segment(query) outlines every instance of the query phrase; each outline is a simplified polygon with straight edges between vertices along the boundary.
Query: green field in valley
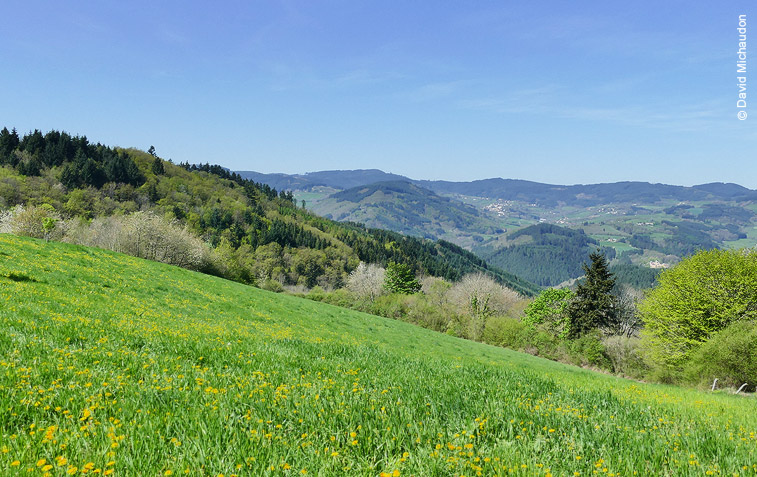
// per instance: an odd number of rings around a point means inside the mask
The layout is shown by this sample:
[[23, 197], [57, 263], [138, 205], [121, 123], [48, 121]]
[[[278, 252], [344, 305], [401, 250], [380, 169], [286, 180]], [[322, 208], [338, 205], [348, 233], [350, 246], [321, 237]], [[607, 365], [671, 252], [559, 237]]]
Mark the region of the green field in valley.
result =
[[443, 335], [407, 324], [262, 290], [181, 269], [101, 250], [0, 234], [0, 475], [9, 475], [323, 475], [617, 475], [655, 475], [754, 474], [757, 467], [757, 416], [754, 398], [637, 383]]

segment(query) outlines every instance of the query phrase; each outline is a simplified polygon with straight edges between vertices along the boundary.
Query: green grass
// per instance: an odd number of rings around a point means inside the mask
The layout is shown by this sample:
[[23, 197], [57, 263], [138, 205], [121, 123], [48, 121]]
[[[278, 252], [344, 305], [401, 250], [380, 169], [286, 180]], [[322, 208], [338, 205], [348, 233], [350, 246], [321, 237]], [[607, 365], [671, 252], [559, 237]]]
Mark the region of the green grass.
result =
[[299, 206], [301, 200], [305, 200], [308, 207], [314, 205], [323, 200], [335, 192], [338, 192], [338, 189], [329, 188], [323, 187], [319, 187], [315, 190], [307, 191], [298, 191], [296, 194], [296, 199]]
[[603, 241], [600, 242], [601, 246], [614, 248], [617, 254], [619, 255], [625, 252], [635, 250], [639, 250], [628, 243], [620, 242], [609, 242]]
[[125, 475], [164, 475], [168, 471], [193, 475], [381, 475], [575, 475], [701, 475], [706, 472], [755, 473], [757, 417], [753, 398], [637, 383], [435, 333], [409, 325], [319, 303], [271, 293], [157, 263], [95, 249], [0, 235], [0, 474], [63, 475], [68, 472]]

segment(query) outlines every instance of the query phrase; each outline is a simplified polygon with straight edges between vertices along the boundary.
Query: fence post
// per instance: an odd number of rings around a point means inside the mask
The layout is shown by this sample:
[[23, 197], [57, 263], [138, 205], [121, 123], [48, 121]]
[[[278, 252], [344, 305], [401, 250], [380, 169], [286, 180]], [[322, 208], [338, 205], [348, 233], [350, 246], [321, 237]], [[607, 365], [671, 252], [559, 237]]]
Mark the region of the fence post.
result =
[[712, 386], [711, 391], [714, 391], [716, 387], [717, 381], [718, 383], [718, 378], [715, 378], [713, 383]]

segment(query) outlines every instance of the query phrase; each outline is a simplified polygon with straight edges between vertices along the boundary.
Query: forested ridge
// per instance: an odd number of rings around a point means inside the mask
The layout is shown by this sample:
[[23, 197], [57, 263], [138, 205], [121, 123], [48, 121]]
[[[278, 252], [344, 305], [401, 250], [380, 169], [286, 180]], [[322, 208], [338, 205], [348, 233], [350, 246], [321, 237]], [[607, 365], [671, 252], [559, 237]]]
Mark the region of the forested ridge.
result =
[[293, 285], [341, 288], [347, 276], [361, 261], [383, 265], [393, 262], [408, 264], [416, 273], [456, 280], [467, 273], [482, 271], [521, 294], [532, 295], [538, 287], [513, 275], [490, 266], [473, 254], [451, 243], [410, 237], [384, 230], [370, 229], [356, 223], [338, 223], [315, 215], [298, 206], [290, 191], [278, 191], [268, 185], [245, 179], [219, 165], [175, 163], [161, 159], [152, 147], [146, 152], [91, 143], [86, 136], [75, 136], [59, 131], [42, 132], [37, 130], [21, 136], [14, 130], [4, 128], [0, 133], [0, 211], [6, 215], [6, 225], [13, 220], [42, 236], [42, 220], [55, 225], [44, 234], [62, 239], [76, 235], [113, 240], [110, 236], [122, 232], [128, 226], [138, 230], [140, 225], [132, 219], [148, 216], [167, 227], [180, 228], [207, 244], [210, 253], [194, 262], [193, 268], [235, 280], [262, 286]]
[[[478, 252], [489, 262], [514, 273], [542, 286], [555, 286], [566, 280], [580, 276], [582, 272], [582, 265], [590, 252], [599, 248], [598, 242], [581, 231], [544, 223], [526, 227], [507, 236], [508, 243], [505, 247], [494, 249], [482, 249]], [[614, 249], [602, 247], [602, 251], [609, 260], [615, 257]]]

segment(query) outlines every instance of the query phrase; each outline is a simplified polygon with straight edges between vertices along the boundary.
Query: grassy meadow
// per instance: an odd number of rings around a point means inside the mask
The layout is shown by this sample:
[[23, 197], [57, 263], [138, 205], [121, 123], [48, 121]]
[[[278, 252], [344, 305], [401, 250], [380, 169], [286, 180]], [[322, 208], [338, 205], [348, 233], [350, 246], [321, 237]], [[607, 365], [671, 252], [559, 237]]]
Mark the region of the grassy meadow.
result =
[[0, 234], [0, 475], [367, 475], [465, 475], [753, 475], [757, 467], [757, 402], [754, 398], [637, 383], [443, 335], [403, 323], [262, 290], [181, 269], [110, 252]]

